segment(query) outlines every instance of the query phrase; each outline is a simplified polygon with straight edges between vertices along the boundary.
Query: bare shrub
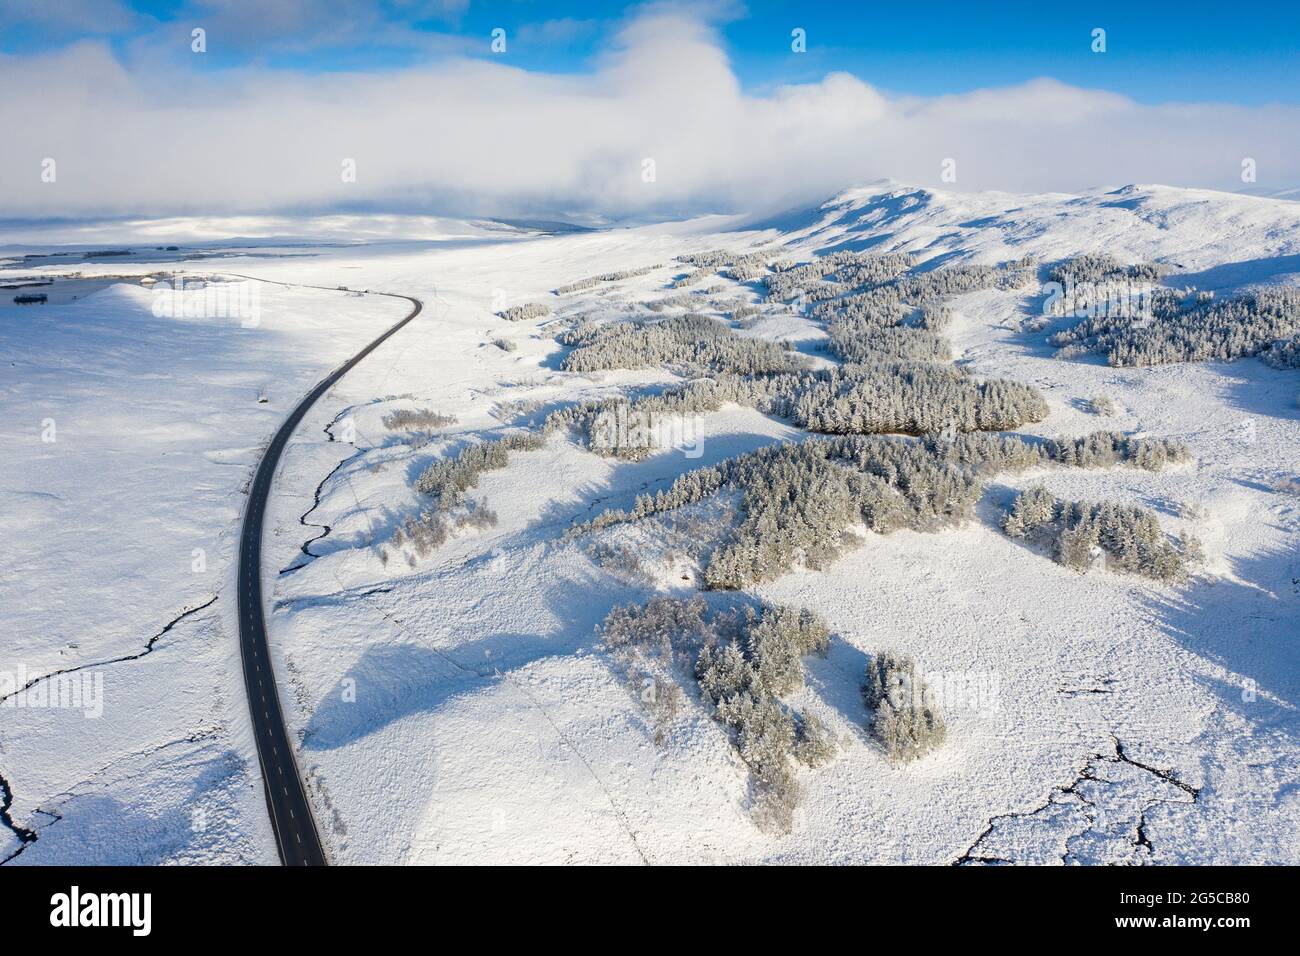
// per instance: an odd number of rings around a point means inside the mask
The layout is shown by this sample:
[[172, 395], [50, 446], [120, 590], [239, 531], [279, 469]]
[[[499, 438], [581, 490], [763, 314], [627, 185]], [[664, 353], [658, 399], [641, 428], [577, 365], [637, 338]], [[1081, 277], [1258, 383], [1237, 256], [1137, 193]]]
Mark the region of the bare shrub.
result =
[[456, 416], [443, 414], [430, 409], [397, 409], [383, 416], [381, 420], [385, 428], [392, 430], [421, 428], [423, 429], [443, 427], [457, 423]]
[[447, 518], [442, 514], [432, 509], [426, 509], [416, 514], [406, 516], [395, 531], [391, 540], [395, 548], [400, 549], [406, 545], [410, 546], [415, 556], [423, 557], [447, 541], [450, 535], [450, 527]]
[[1112, 399], [1104, 395], [1097, 395], [1089, 400], [1089, 408], [1095, 414], [1103, 416], [1113, 416], [1116, 412], [1116, 408]]
[[648, 583], [652, 578], [634, 549], [622, 544], [617, 545], [606, 542], [595, 542], [588, 550], [588, 554], [592, 561], [604, 569], [625, 580], [636, 583]]
[[498, 516], [496, 512], [486, 506], [485, 502], [463, 514], [457, 516], [454, 523], [457, 529], [467, 528], [482, 531], [496, 526], [498, 522]]
[[1274, 490], [1283, 493], [1294, 495], [1300, 495], [1300, 476], [1287, 476], [1277, 481], [1274, 485]]
[[532, 320], [545, 317], [550, 314], [550, 307], [542, 303], [529, 303], [508, 308], [499, 313], [500, 317], [512, 322]]

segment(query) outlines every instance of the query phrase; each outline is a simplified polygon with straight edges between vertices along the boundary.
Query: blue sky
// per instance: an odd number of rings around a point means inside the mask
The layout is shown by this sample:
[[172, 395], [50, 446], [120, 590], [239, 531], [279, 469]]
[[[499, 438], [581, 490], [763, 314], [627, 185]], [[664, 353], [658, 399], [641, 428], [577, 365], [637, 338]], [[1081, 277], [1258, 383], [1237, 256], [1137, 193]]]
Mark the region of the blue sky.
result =
[[[13, 215], [141, 214], [370, 209], [467, 215], [620, 217], [787, 209], [879, 180], [960, 191], [1069, 192], [1139, 183], [1288, 195], [1300, 182], [1300, 5], [1120, 4], [775, 3], [710, 0], [615, 5], [529, 0], [379, 0], [0, 0], [0, 127], [23, 131], [0, 150], [0, 206]], [[494, 55], [489, 43], [494, 28], [506, 30], [506, 52]], [[204, 56], [190, 51], [194, 27], [208, 31]], [[791, 30], [806, 30], [807, 53], [791, 51]], [[1094, 28], [1106, 30], [1106, 52], [1092, 52]], [[58, 163], [57, 187], [41, 178], [48, 160]]]
[[[746, 4], [686, 4], [712, 22], [745, 90], [763, 91], [784, 83], [813, 81], [841, 69], [891, 93], [933, 95], [1012, 84], [1044, 75], [1072, 85], [1121, 93], [1141, 103], [1192, 101], [1252, 104], [1300, 102], [1300, 2], [1215, 3], [1051, 2], [794, 3], [753, 0]], [[122, 56], [162, 55], [159, 48], [183, 50], [193, 24], [209, 28], [208, 70], [254, 65], [310, 72], [395, 70], [425, 64], [453, 54], [492, 59], [488, 38], [495, 26], [507, 30], [508, 61], [530, 71], [585, 72], [629, 17], [645, 7], [549, 0], [383, 0], [371, 3], [311, 0], [0, 0], [0, 51], [34, 53], [88, 38], [106, 41]], [[808, 51], [798, 56], [789, 49], [792, 28], [807, 30]], [[1107, 53], [1096, 54], [1089, 48], [1094, 27], [1107, 30]]]

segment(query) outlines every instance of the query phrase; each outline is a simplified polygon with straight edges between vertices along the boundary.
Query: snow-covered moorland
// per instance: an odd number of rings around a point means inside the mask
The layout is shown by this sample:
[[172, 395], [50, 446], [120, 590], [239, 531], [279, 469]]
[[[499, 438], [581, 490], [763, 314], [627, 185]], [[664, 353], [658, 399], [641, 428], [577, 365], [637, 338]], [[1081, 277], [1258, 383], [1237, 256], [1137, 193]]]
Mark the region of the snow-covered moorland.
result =
[[[263, 860], [272, 855], [239, 673], [230, 564], [243, 496], [260, 445], [309, 384], [401, 315], [400, 302], [336, 290], [341, 286], [418, 296], [426, 311], [332, 388], [301, 424], [278, 475], [264, 555], [272, 652], [327, 854], [337, 862], [1298, 862], [1300, 519], [1300, 380], [1290, 356], [1287, 304], [1300, 286], [1300, 204], [1152, 185], [1067, 195], [951, 194], [886, 185], [848, 191], [820, 207], [763, 221], [719, 218], [570, 235], [317, 247], [295, 258], [224, 257], [220, 270], [261, 279], [262, 322], [155, 318], [146, 289], [121, 282], [67, 305], [0, 309], [7, 366], [3, 383], [6, 558], [0, 592], [12, 634], [0, 670], [103, 672], [103, 717], [50, 708], [0, 709], [0, 857], [21, 862]], [[1077, 257], [1104, 252], [1131, 278], [1215, 294], [1132, 323], [1045, 310], [1053, 274], [1083, 281], [1111, 267]], [[1261, 301], [1280, 345], [1226, 327], [1255, 318]], [[10, 263], [5, 275], [56, 274], [60, 266]], [[81, 269], [116, 274], [150, 269], [115, 262]]]

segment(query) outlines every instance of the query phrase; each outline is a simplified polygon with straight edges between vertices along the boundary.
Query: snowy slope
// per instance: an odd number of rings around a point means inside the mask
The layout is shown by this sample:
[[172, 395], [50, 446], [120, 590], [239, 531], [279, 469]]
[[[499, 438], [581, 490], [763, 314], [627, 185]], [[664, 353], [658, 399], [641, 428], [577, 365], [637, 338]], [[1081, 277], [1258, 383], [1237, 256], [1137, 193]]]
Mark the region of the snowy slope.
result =
[[[848, 191], [822, 206], [759, 222], [717, 219], [468, 246], [325, 248], [308, 258], [243, 261], [237, 271], [275, 280], [400, 292], [425, 299], [426, 312], [334, 388], [303, 424], [280, 472], [266, 565], [279, 569], [268, 625], [289, 682], [284, 693], [330, 855], [339, 862], [956, 862], [1297, 862], [1300, 665], [1294, 644], [1300, 573], [1300, 500], [1274, 487], [1300, 470], [1300, 379], [1253, 361], [1114, 370], [1094, 360], [1061, 361], [1021, 323], [1041, 306], [1037, 292], [977, 292], [953, 301], [955, 357], [976, 370], [1039, 386], [1053, 413], [1028, 433], [1078, 436], [1102, 427], [1183, 439], [1198, 462], [1164, 472], [1054, 470], [993, 482], [976, 523], [946, 533], [873, 536], [823, 572], [798, 570], [758, 590], [762, 598], [818, 609], [836, 630], [829, 655], [811, 663], [807, 698], [844, 744], [830, 766], [801, 774], [806, 799], [790, 834], [759, 831], [748, 814], [748, 775], [722, 730], [699, 706], [686, 707], [663, 745], [653, 742], [643, 710], [600, 649], [595, 628], [614, 604], [695, 590], [695, 570], [650, 528], [622, 533], [632, 556], [623, 563], [594, 560], [590, 542], [564, 536], [571, 522], [665, 485], [681, 471], [797, 435], [790, 425], [738, 407], [707, 417], [700, 458], [667, 451], [635, 464], [596, 457], [559, 436], [486, 476], [471, 497], [498, 514], [494, 528], [464, 532], [411, 566], [387, 543], [396, 524], [419, 505], [412, 480], [431, 461], [572, 401], [669, 383], [661, 371], [565, 374], [550, 330], [571, 316], [624, 316], [640, 302], [672, 296], [673, 256], [708, 249], [782, 248], [794, 260], [837, 249], [910, 250], [933, 266], [966, 261], [993, 263], [1033, 254], [1045, 263], [1090, 250], [1171, 266], [1173, 283], [1228, 290], [1255, 283], [1300, 284], [1300, 206], [1282, 201], [1156, 186], [1066, 195], [950, 194], [889, 184]], [[1153, 507], [1169, 530], [1193, 529], [1207, 546], [1206, 573], [1176, 589], [1117, 574], [1078, 574], [1001, 535], [994, 522], [1014, 489], [1040, 480], [1062, 497], [1112, 497]], [[931, 671], [996, 675], [997, 708], [952, 708], [945, 748], [911, 766], [892, 767], [866, 731], [858, 685], [868, 656], [889, 647], [912, 653]], [[286, 306], [296, 330], [262, 367], [281, 409], [324, 364], [291, 365], [310, 326], [391, 317], [367, 299], [343, 297], [326, 311], [307, 297]], [[0, 770], [16, 790], [15, 817], [32, 827], [55, 793], [88, 776], [5, 735]], [[823, 334], [815, 322], [774, 308], [745, 333], [792, 340], [810, 352]], [[226, 647], [202, 673], [225, 693], [228, 726], [241, 702], [229, 621], [220, 625]], [[405, 407], [456, 416], [426, 444], [382, 424], [384, 415]], [[241, 417], [219, 449], [252, 448], [271, 426], [275, 408]], [[54, 612], [46, 607], [25, 620], [24, 655], [48, 663], [62, 645], [39, 636]], [[563, 297], [551, 290], [585, 276], [664, 263], [663, 269]], [[23, 513], [25, 539], [52, 535], [61, 522], [54, 502]], [[500, 307], [537, 301], [553, 308], [549, 319], [514, 324], [493, 315]], [[714, 304], [757, 298], [756, 285], [712, 278]], [[252, 858], [258, 796], [244, 795], [240, 833]], [[126, 647], [145, 615], [101, 615]], [[186, 555], [192, 531], [159, 526], [153, 538]], [[78, 579], [113, 591], [114, 571], [93, 562]], [[194, 491], [197, 472], [175, 471], [173, 510]], [[78, 380], [111, 367], [109, 350], [72, 367]], [[122, 541], [141, 511], [99, 518]], [[1083, 402], [1101, 392], [1115, 400], [1114, 416], [1091, 415]], [[5, 607], [21, 607], [16, 570], [5, 569]], [[193, 678], [191, 668], [146, 682], [170, 691]], [[51, 858], [77, 859], [52, 837], [74, 814], [48, 829]], [[229, 453], [230, 475], [247, 477], [252, 457]], [[69, 611], [91, 621], [100, 603], [87, 595]], [[160, 774], [161, 751], [143, 752], [141, 772]], [[120, 499], [149, 514], [148, 497], [123, 489]], [[148, 422], [125, 422], [120, 433], [149, 438]], [[30, 338], [33, 350], [61, 340], [46, 328]], [[135, 718], [119, 717], [114, 734], [138, 736]], [[332, 360], [346, 353], [345, 336], [331, 332]], [[10, 387], [7, 412], [32, 400]]]
[[[40, 836], [19, 858], [24, 862], [130, 863], [175, 860], [273, 860], [238, 665], [231, 565], [247, 479], [262, 444], [303, 391], [360, 343], [400, 315], [400, 308], [381, 298], [268, 286], [261, 290], [259, 325], [246, 329], [239, 318], [158, 318], [149, 289], [123, 281], [67, 306], [0, 308], [0, 329], [6, 360], [0, 392], [6, 460], [0, 485], [0, 521], [7, 546], [0, 560], [0, 596], [7, 626], [1, 669], [32, 694], [46, 694], [56, 674], [102, 686], [102, 711], [17, 706], [29, 698], [0, 687], [9, 707], [0, 711], [0, 770], [15, 798], [12, 813]], [[0, 833], [0, 859], [17, 850], [11, 832]]]

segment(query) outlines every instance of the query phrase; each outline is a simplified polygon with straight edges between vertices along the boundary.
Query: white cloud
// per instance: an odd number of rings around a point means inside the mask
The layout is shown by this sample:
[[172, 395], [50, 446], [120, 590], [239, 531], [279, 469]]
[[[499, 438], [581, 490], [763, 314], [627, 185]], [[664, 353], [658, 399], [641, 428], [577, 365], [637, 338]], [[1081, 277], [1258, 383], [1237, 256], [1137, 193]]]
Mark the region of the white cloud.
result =
[[[0, 121], [9, 138], [0, 160], [0, 209], [10, 216], [245, 212], [367, 204], [395, 210], [491, 214], [586, 211], [609, 214], [773, 209], [822, 198], [852, 183], [884, 177], [938, 185], [942, 160], [956, 159], [959, 189], [1065, 190], [1138, 181], [1237, 189], [1242, 158], [1257, 160], [1260, 188], [1300, 183], [1300, 108], [1138, 104], [1118, 95], [1074, 88], [1049, 80], [938, 98], [889, 98], [860, 79], [841, 73], [760, 96], [744, 93], [710, 28], [684, 14], [648, 13], [630, 23], [591, 73], [573, 76], [532, 73], [511, 66], [510, 54], [485, 60], [452, 59], [422, 68], [377, 74], [311, 75], [251, 68], [214, 73], [144, 60], [128, 69], [100, 44], [83, 43], [53, 55], [0, 58]], [[345, 184], [339, 175], [344, 158], [357, 160], [357, 182]], [[41, 161], [48, 156], [57, 162], [57, 182], [41, 182]], [[644, 158], [656, 160], [657, 182], [641, 181]]]

